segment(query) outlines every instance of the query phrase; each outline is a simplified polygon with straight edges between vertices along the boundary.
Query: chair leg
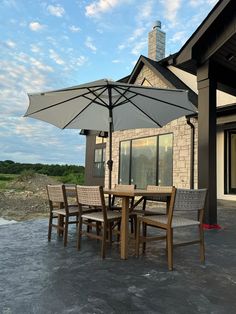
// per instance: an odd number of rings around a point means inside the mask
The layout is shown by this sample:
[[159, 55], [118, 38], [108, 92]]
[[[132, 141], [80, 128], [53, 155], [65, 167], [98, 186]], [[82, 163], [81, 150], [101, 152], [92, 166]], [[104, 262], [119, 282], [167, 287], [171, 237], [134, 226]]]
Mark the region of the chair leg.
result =
[[[58, 224], [60, 227], [64, 227], [64, 216], [62, 215], [58, 215]], [[58, 236], [64, 237], [63, 236], [63, 230], [62, 229], [58, 229]]]
[[110, 224], [109, 225], [109, 240], [110, 246], [112, 244], [113, 236], [113, 223], [112, 223]]
[[101, 253], [103, 260], [105, 257], [106, 246], [107, 230], [107, 226], [104, 222], [103, 224], [103, 228], [102, 241], [102, 248]]
[[167, 251], [168, 265], [168, 269], [172, 271], [173, 269], [173, 230], [172, 228], [168, 228], [166, 232], [167, 232]]
[[[143, 234], [143, 238], [146, 239], [147, 233], [147, 224], [145, 223], [143, 223], [142, 230]], [[142, 244], [142, 253], [145, 254], [146, 248], [146, 241], [143, 241]]]
[[91, 221], [92, 220], [88, 219], [87, 232], [88, 233], [89, 233], [93, 230], [90, 229], [92, 229], [91, 225]]
[[77, 214], [76, 217], [76, 231], [78, 228], [78, 224], [79, 218], [79, 214]]
[[136, 214], [133, 218], [134, 224], [134, 236], [136, 240], [137, 228], [137, 218]]
[[50, 212], [49, 222], [48, 231], [48, 241], [50, 242], [51, 241], [51, 237], [52, 227], [53, 216]]
[[82, 219], [80, 216], [79, 221], [77, 235], [77, 250], [80, 250], [81, 245], [81, 241], [82, 227]]
[[121, 225], [121, 221], [118, 221], [117, 226], [118, 231], [117, 234], [117, 242], [121, 241], [120, 240], [120, 233]]
[[200, 259], [203, 264], [205, 261], [205, 252], [204, 237], [204, 233], [202, 225], [199, 225], [199, 229], [200, 243]]
[[99, 236], [100, 232], [100, 223], [98, 222], [96, 222], [96, 235]]
[[67, 246], [68, 231], [68, 219], [69, 221], [68, 217], [65, 217], [64, 232], [64, 247]]
[[139, 252], [140, 240], [140, 227], [141, 223], [139, 219], [137, 219], [136, 230], [136, 246], [135, 253], [137, 257], [139, 256]]
[[131, 234], [135, 233], [134, 232], [134, 222], [133, 218], [130, 218]]

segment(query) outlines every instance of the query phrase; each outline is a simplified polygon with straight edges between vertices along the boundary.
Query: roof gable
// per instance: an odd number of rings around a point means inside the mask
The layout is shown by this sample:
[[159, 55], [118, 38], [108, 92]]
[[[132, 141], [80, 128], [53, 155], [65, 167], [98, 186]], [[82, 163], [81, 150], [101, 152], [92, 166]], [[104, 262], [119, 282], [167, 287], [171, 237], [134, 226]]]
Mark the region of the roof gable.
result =
[[157, 62], [141, 55], [136, 64], [129, 78], [128, 84], [129, 83], [131, 84], [135, 82], [137, 78], [143, 67], [143, 66], [147, 66], [152, 72], [166, 84], [169, 88], [184, 89], [189, 91], [189, 98], [192, 103], [196, 106], [197, 106], [197, 94], [192, 90], [173, 73], [159, 62]]

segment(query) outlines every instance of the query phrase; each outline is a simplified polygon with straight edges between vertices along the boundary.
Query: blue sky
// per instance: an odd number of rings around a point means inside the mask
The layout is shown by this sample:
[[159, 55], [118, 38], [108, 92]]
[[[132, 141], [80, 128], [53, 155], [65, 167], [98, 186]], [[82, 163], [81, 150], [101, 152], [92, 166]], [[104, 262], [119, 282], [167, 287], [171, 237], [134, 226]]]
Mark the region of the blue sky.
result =
[[10, 159], [17, 162], [75, 164], [84, 164], [85, 154], [85, 137], [79, 135], [79, 130], [60, 130], [50, 124], [23, 117], [28, 105], [27, 93], [50, 90], [79, 84], [103, 78], [107, 78], [116, 80], [129, 74], [132, 70], [141, 53], [147, 56], [147, 37], [155, 20], [161, 20], [163, 29], [166, 33], [166, 56], [173, 53], [177, 52], [218, 1], [212, 0], [76, 0], [53, 1], [25, 0], [0, 0], [0, 140], [0, 160]]

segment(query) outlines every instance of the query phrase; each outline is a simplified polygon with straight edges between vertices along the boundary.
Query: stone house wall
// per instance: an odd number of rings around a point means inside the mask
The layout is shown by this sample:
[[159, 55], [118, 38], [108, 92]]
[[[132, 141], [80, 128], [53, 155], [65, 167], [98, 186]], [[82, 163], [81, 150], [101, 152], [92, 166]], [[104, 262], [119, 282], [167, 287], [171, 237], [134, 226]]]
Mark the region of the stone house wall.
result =
[[[178, 119], [173, 121], [161, 128], [136, 129], [121, 131], [117, 131], [113, 133], [112, 157], [113, 161], [112, 182], [112, 186], [118, 183], [119, 167], [119, 149], [120, 141], [163, 134], [169, 133], [173, 133], [173, 185], [179, 188], [190, 188], [190, 174], [191, 130], [190, 126], [187, 124], [185, 116]], [[135, 84], [141, 84], [145, 79], [155, 87], [168, 88], [165, 82], [158, 77], [147, 66], [143, 66], [136, 80]], [[195, 118], [191, 118], [191, 122], [196, 127], [195, 134], [194, 148], [195, 152], [194, 165], [194, 175], [195, 173], [194, 181], [195, 189], [197, 186], [197, 136], [197, 121]], [[108, 187], [108, 170], [106, 166], [105, 182], [105, 186]], [[107, 144], [106, 159], [109, 160], [109, 149]]]

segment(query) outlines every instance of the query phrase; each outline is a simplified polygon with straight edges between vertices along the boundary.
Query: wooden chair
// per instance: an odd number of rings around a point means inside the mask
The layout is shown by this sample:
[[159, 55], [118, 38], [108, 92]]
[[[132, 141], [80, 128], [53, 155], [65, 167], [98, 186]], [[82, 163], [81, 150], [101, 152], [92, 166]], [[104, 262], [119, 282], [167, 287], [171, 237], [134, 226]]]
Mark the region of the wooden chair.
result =
[[[167, 210], [168, 210], [169, 198], [170, 197], [164, 196], [156, 196], [152, 197], [144, 197], [143, 204], [142, 213], [139, 209], [139, 213], [141, 213], [147, 215], [166, 214]], [[147, 191], [156, 192], [171, 193], [173, 187], [171, 186], [161, 186], [151, 185], [147, 185]], [[156, 208], [152, 210], [148, 210], [146, 209], [148, 200], [149, 201], [154, 202], [160, 202], [165, 204], [165, 208]]]
[[[63, 235], [64, 239], [64, 246], [68, 245], [67, 244], [68, 232], [68, 225], [74, 223], [78, 224], [79, 218], [79, 210], [78, 205], [68, 206], [66, 191], [65, 185], [47, 185], [47, 191], [49, 203], [50, 211], [49, 221], [48, 234], [48, 240], [49, 242], [51, 239], [52, 226], [53, 227], [57, 228], [59, 234]], [[52, 219], [57, 219], [57, 223], [55, 224]], [[75, 220], [70, 221], [71, 216], [75, 218]]]
[[75, 207], [75, 205], [78, 209], [77, 199], [76, 184], [65, 184], [66, 195], [67, 197], [68, 206], [71, 207]]
[[[177, 246], [200, 243], [200, 257], [202, 262], [204, 262], [205, 258], [204, 236], [203, 227], [203, 219], [205, 202], [207, 190], [205, 189], [193, 190], [175, 189], [173, 186], [169, 212], [165, 215], [143, 216], [138, 216], [137, 221], [136, 253], [137, 257], [139, 254], [139, 249], [140, 243], [142, 243], [143, 253], [145, 253], [146, 245], [145, 245], [147, 241], [158, 240], [166, 239], [166, 245], [168, 261], [168, 266], [169, 270], [173, 270], [173, 246]], [[173, 245], [173, 229], [188, 226], [198, 226], [199, 230], [199, 239], [192, 241], [177, 244]], [[147, 227], [149, 226], [159, 228], [166, 231], [166, 236], [150, 237], [147, 236]], [[191, 211], [195, 211], [197, 215], [197, 219], [192, 219], [186, 218], [181, 215], [173, 215], [173, 213], [178, 212], [189, 212]], [[140, 233], [140, 228], [141, 222], [143, 227], [143, 233], [141, 237]]]
[[[118, 227], [120, 226], [121, 216], [119, 212], [108, 210], [105, 204], [105, 200], [102, 186], [77, 186], [77, 197], [79, 208], [79, 221], [77, 241], [77, 249], [80, 250], [81, 244], [81, 238], [82, 234], [84, 234], [91, 238], [102, 240], [101, 257], [105, 259], [106, 243], [109, 239], [111, 243], [112, 226], [114, 222], [119, 222]], [[96, 234], [92, 233], [92, 230], [82, 231], [82, 226], [84, 222], [85, 224], [92, 223], [96, 223], [96, 226], [101, 225], [102, 235], [98, 232], [98, 228]], [[83, 206], [90, 206], [94, 207], [97, 211], [92, 213], [83, 213]]]

